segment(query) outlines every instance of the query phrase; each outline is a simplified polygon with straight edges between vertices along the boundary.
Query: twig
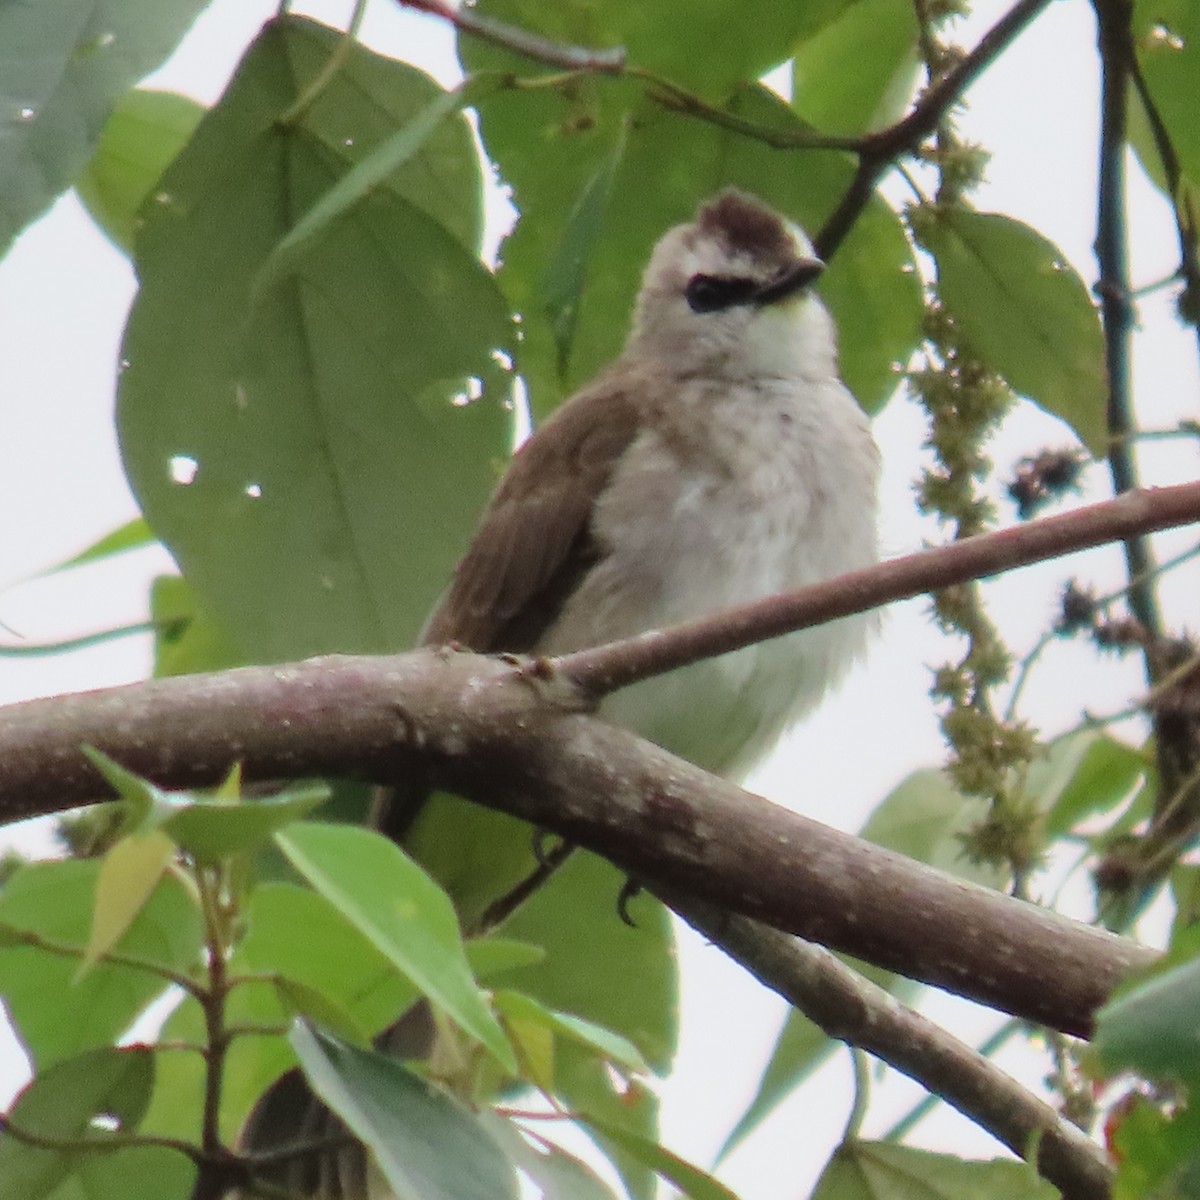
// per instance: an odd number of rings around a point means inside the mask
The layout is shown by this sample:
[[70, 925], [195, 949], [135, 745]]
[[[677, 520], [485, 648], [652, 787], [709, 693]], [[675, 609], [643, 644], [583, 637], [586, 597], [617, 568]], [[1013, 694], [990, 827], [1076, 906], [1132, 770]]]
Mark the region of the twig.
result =
[[[1094, 0], [1099, 32], [1103, 94], [1099, 178], [1097, 250], [1100, 277], [1097, 285], [1104, 327], [1109, 394], [1107, 411], [1110, 440], [1108, 460], [1115, 493], [1122, 494], [1138, 487], [1136, 467], [1128, 436], [1134, 430], [1130, 352], [1133, 323], [1126, 238], [1125, 162], [1130, 72], [1133, 55], [1131, 20], [1133, 7], [1124, 0]], [[1154, 588], [1146, 584], [1131, 584], [1129, 595], [1130, 608], [1143, 627], [1156, 639], [1163, 631]], [[1146, 537], [1137, 534], [1124, 540], [1128, 572], [1131, 580], [1152, 578], [1153, 556]], [[1147, 679], [1153, 683], [1156, 671], [1151, 655], [1145, 656]]]
[[790, 631], [881, 606], [886, 603], [992, 575], [1141, 533], [1200, 520], [1200, 483], [1130, 493], [1117, 499], [893, 560], [807, 588], [728, 610], [723, 614], [555, 659], [557, 669], [585, 692], [600, 695], [639, 680]]
[[970, 53], [929, 90], [904, 118], [895, 124], [861, 139], [857, 147], [861, 159], [854, 180], [814, 241], [815, 248], [822, 258], [830, 258], [850, 230], [873, 193], [880, 178], [894, 159], [917, 148], [923, 138], [933, 132], [944, 115], [976, 78], [994, 62], [1049, 4], [1051, 0], [1021, 0], [988, 31]]
[[1107, 1200], [1111, 1193], [1112, 1169], [1101, 1148], [1047, 1104], [1024, 1089], [997, 1066], [876, 985], [857, 974], [824, 949], [787, 936], [670, 890], [660, 895], [685, 920], [816, 1023], [827, 1034], [870, 1053], [919, 1082], [987, 1130], [1020, 1157], [1036, 1152], [1037, 1170], [1073, 1200]]
[[466, 6], [456, 8], [446, 0], [397, 0], [401, 6], [432, 15], [445, 20], [459, 30], [479, 36], [493, 44], [535, 61], [572, 70], [584, 70], [600, 73], [620, 73], [626, 65], [626, 53], [623, 47], [604, 49], [582, 47], [558, 42], [478, 14]]

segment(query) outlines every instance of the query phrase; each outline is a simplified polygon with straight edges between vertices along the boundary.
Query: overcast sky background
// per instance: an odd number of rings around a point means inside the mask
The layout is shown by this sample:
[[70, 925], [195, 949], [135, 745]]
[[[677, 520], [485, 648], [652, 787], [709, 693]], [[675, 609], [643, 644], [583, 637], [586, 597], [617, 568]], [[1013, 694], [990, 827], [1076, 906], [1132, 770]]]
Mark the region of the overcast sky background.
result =
[[[117, 344], [135, 285], [130, 267], [68, 195], [24, 235], [0, 267], [0, 527], [0, 622], [33, 644], [145, 619], [148, 580], [171, 565], [162, 550], [139, 551], [116, 561], [40, 580], [33, 577], [136, 515], [124, 481], [111, 422]], [[973, 89], [963, 128], [995, 153], [976, 205], [1025, 219], [1054, 240], [1090, 284], [1094, 279], [1097, 80], [1091, 7], [1082, 0], [1059, 0]], [[913, 769], [941, 761], [942, 746], [926, 696], [930, 668], [948, 656], [919, 600], [892, 608], [870, 655], [820, 713], [794, 732], [750, 785], [777, 801], [844, 829], [856, 830], [881, 798]], [[708, 947], [683, 937], [684, 1033], [678, 1071], [663, 1087], [665, 1143], [704, 1166], [747, 1103], [774, 1038], [784, 1006]], [[723, 1168], [722, 1177], [746, 1197], [780, 1200], [805, 1195], [846, 1119], [850, 1095], [848, 1058], [843, 1052]], [[1141, 423], [1160, 429], [1197, 414], [1196, 342], [1173, 318], [1169, 289], [1142, 300], [1134, 366]], [[1026, 695], [1025, 715], [1049, 737], [1075, 724], [1083, 708], [1099, 715], [1124, 709], [1141, 685], [1137, 663], [1098, 662], [1085, 648], [1052, 647]], [[214, 101], [246, 45], [276, 5], [260, 0], [216, 0], [168, 65], [147, 82]], [[1053, 618], [1058, 591], [1070, 571], [1106, 590], [1121, 583], [1120, 553], [1109, 547], [1058, 565], [1029, 569], [988, 586], [989, 599], [1018, 655], [1033, 645]], [[150, 639], [135, 637], [62, 657], [0, 662], [0, 702], [136, 680], [150, 670]], [[886, 555], [904, 553], [939, 535], [913, 513], [910, 487], [919, 467], [923, 418], [899, 395], [875, 422], [885, 461], [881, 541]], [[408, 58], [448, 83], [457, 73], [449, 30], [433, 20], [374, 3], [361, 34], [376, 49]], [[1139, 286], [1165, 278], [1178, 263], [1169, 211], [1133, 168], [1133, 278]], [[1006, 472], [1019, 456], [1072, 440], [1060, 423], [1023, 404], [994, 441], [994, 457]], [[955, 1114], [941, 1111], [921, 1129], [921, 1143], [962, 1153], [991, 1154], [996, 1145]], [[1142, 455], [1146, 481], [1165, 484], [1196, 476], [1196, 444], [1154, 443]], [[996, 1026], [996, 1017], [949, 997], [930, 997], [926, 1010], [974, 1040]], [[865, 1132], [880, 1132], [920, 1094], [889, 1075]], [[1198, 576], [1192, 569], [1164, 581], [1165, 610], [1180, 624], [1192, 619]], [[0, 1048], [0, 1102], [21, 1085], [24, 1061], [12, 1041]], [[1004, 10], [996, 0], [984, 0], [962, 31], [967, 46]], [[1002, 1060], [1031, 1081], [1044, 1074], [1045, 1062], [1023, 1051]], [[1159, 540], [1164, 558], [1196, 542], [1186, 531]], [[1087, 498], [1105, 497], [1107, 474], [1098, 466], [1088, 474]], [[346, 19], [351, 4], [304, 6], [334, 23]], [[25, 832], [20, 844], [42, 846], [40, 834]], [[1087, 916], [1086, 889], [1078, 889], [1078, 915]], [[1013, 505], [1002, 502], [1002, 519], [1015, 520]]]

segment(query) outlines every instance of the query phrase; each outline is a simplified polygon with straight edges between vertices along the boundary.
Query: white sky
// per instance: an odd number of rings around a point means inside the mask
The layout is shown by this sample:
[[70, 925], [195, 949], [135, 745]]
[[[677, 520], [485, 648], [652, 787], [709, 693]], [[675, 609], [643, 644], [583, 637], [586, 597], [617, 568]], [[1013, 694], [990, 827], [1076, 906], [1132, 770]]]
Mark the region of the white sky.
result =
[[[112, 426], [114, 366], [118, 341], [133, 287], [132, 272], [68, 196], [23, 236], [0, 268], [0, 528], [0, 621], [35, 644], [145, 618], [147, 582], [169, 561], [161, 551], [138, 552], [115, 563], [18, 585], [134, 516], [136, 508], [122, 477]], [[1022, 217], [1054, 239], [1090, 283], [1093, 277], [1097, 81], [1091, 8], [1084, 0], [1059, 0], [972, 92], [965, 129], [995, 152], [977, 205]], [[941, 761], [942, 746], [925, 696], [929, 667], [947, 657], [920, 601], [894, 607], [868, 659], [821, 712], [794, 733], [751, 785], [774, 799], [844, 829], [857, 829], [877, 802], [913, 768]], [[783, 1005], [690, 936], [681, 947], [685, 988], [683, 1048], [678, 1071], [663, 1087], [665, 1141], [703, 1166], [741, 1113], [775, 1036]], [[845, 1121], [849, 1100], [847, 1059], [843, 1053], [726, 1164], [721, 1176], [745, 1197], [780, 1200], [805, 1194]], [[1139, 409], [1146, 426], [1165, 427], [1197, 412], [1196, 343], [1173, 320], [1168, 292], [1143, 301], [1135, 361]], [[1069, 646], [1052, 649], [1028, 693], [1027, 716], [1050, 736], [1074, 724], [1083, 708], [1099, 714], [1124, 708], [1140, 686], [1136, 664], [1099, 663], [1085, 650]], [[276, 6], [261, 0], [216, 0], [171, 62], [149, 82], [213, 101], [247, 42]], [[149, 671], [148, 639], [128, 639], [74, 655], [38, 660], [5, 659], [0, 667], [0, 702], [133, 680]], [[1053, 617], [1059, 587], [1070, 570], [1107, 588], [1120, 585], [1120, 556], [1111, 548], [1080, 557], [1069, 565], [1026, 570], [989, 586], [990, 599], [1016, 652], [1030, 648]], [[885, 554], [906, 553], [938, 533], [913, 515], [910, 486], [917, 472], [924, 423], [909, 403], [898, 397], [876, 422], [885, 461], [882, 537]], [[363, 29], [364, 38], [384, 51], [406, 55], [446, 81], [455, 71], [448, 31], [437, 23], [376, 2]], [[1133, 266], [1138, 285], [1164, 278], [1178, 261], [1168, 212], [1133, 170]], [[1070, 440], [1062, 425], [1024, 405], [995, 439], [995, 456], [1006, 472], [1020, 455]], [[957, 1152], [990, 1154], [995, 1146], [960, 1117], [943, 1111], [920, 1130], [923, 1143]], [[1145, 478], [1160, 484], [1195, 477], [1196, 447], [1158, 443], [1144, 455]], [[995, 1018], [951, 997], [932, 997], [927, 1010], [973, 1040], [993, 1029]], [[866, 1132], [880, 1132], [915, 1099], [916, 1089], [889, 1080]], [[1195, 571], [1164, 584], [1167, 611], [1180, 623], [1191, 618]], [[0, 1101], [19, 1086], [23, 1071], [19, 1054], [0, 1051]], [[996, 0], [982, 0], [962, 39], [969, 45], [1004, 9]], [[1020, 1053], [1010, 1061], [1030, 1081], [1045, 1073], [1040, 1059]], [[304, 6], [334, 22], [349, 14], [348, 3]], [[1186, 531], [1162, 539], [1164, 557], [1193, 543]], [[1089, 477], [1093, 499], [1105, 496], [1106, 473], [1096, 467]]]

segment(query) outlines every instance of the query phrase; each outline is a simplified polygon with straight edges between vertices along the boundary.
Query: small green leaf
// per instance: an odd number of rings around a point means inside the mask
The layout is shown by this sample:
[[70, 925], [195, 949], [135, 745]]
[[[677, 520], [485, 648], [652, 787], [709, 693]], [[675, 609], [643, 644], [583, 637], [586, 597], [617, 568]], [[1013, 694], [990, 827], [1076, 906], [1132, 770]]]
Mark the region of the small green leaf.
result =
[[175, 846], [169, 837], [158, 829], [143, 833], [132, 833], [116, 841], [103, 856], [97, 881], [91, 933], [76, 975], [76, 982], [117, 944], [149, 900], [174, 856]]
[[1144, 750], [1129, 746], [1110, 737], [1089, 730], [1057, 739], [1050, 747], [1051, 758], [1046, 770], [1069, 768], [1066, 778], [1057, 776], [1052, 786], [1038, 785], [1043, 776], [1031, 772], [1031, 793], [1048, 809], [1046, 819], [1046, 837], [1051, 840], [1064, 835], [1085, 818], [1107, 811], [1132, 794], [1153, 763]]
[[189, 584], [181, 576], [165, 575], [155, 579], [151, 587], [150, 602], [151, 617], [155, 626], [154, 676], [161, 677], [246, 665], [246, 655], [238, 649], [228, 631], [217, 622], [198, 600]]
[[[154, 1057], [149, 1050], [102, 1048], [63, 1061], [38, 1075], [20, 1094], [7, 1117], [13, 1128], [35, 1136], [74, 1141], [94, 1139], [103, 1145], [110, 1137], [92, 1124], [97, 1118], [116, 1123], [120, 1130], [134, 1130], [144, 1114], [153, 1083]], [[48, 1150], [26, 1145], [11, 1135], [0, 1139], [0, 1200], [37, 1200], [48, 1195], [67, 1177], [91, 1157], [86, 1150]]]
[[824, 1171], [810, 1200], [877, 1200], [880, 1196], [902, 1200], [1058, 1200], [1058, 1190], [1040, 1178], [1029, 1164], [1009, 1160], [971, 1161], [891, 1143], [858, 1141], [840, 1145]]
[[472, 971], [476, 977], [485, 978], [490, 974], [532, 966], [544, 961], [546, 956], [545, 948], [524, 942], [498, 937], [473, 938], [465, 944], [466, 955]]
[[1098, 1012], [1093, 1048], [1105, 1073], [1111, 1074], [1124, 1069], [1131, 1069], [1145, 1076], [1182, 1082], [1193, 1090], [1200, 1084], [1200, 1041], [1197, 1037], [1197, 1014], [1200, 1010], [1200, 956], [1175, 967], [1158, 971], [1142, 982], [1126, 986]]
[[518, 1200], [516, 1171], [476, 1116], [392, 1059], [344, 1044], [327, 1034], [297, 1023], [291, 1035], [291, 1043], [314, 1090], [370, 1150], [393, 1190], [407, 1200]]
[[712, 1176], [652, 1141], [613, 1124], [588, 1116], [583, 1116], [584, 1124], [603, 1134], [606, 1139], [619, 1145], [625, 1152], [680, 1189], [682, 1194], [696, 1200], [737, 1200], [736, 1194]]
[[149, 6], [134, 0], [93, 0], [91, 4], [47, 3], [0, 5], [0, 76], [4, 80], [0, 130], [0, 256], [25, 224], [39, 216], [84, 167], [96, 144], [109, 111], [130, 86], [165, 61], [204, 5], [203, 0], [162, 0]]
[[154, 544], [156, 539], [143, 517], [137, 517], [102, 537], [80, 552], [46, 570], [43, 574], [47, 575], [92, 563], [122, 553]]
[[1193, 1200], [1200, 1192], [1200, 1112], [1194, 1104], [1180, 1106], [1170, 1117], [1147, 1100], [1134, 1099], [1130, 1110], [1110, 1117], [1107, 1129], [1114, 1144], [1118, 1170], [1113, 1186], [1113, 1200]]
[[447, 896], [421, 868], [387, 839], [370, 831], [352, 827], [307, 823], [275, 835], [277, 843], [294, 867], [437, 1006], [455, 1020], [466, 1032], [486, 1046], [505, 1069], [516, 1071], [512, 1049], [470, 974], [453, 906]]
[[329, 797], [329, 787], [318, 783], [296, 786], [274, 796], [239, 802], [196, 800], [182, 806], [162, 823], [162, 828], [178, 846], [202, 862], [214, 862], [235, 854], [248, 853], [267, 841], [281, 828], [304, 817]]
[[305, 984], [285, 979], [276, 979], [274, 986], [284, 1008], [292, 1018], [299, 1016], [326, 1027], [341, 1038], [362, 1049], [370, 1048], [370, 1035], [353, 1017], [348, 1010], [322, 992]]
[[1098, 313], [1082, 280], [1049, 240], [1027, 225], [1003, 215], [951, 208], [914, 210], [913, 223], [917, 235], [937, 259], [939, 292], [969, 345], [1017, 391], [1069, 424], [1093, 455], [1102, 455], [1107, 447], [1104, 341]]
[[88, 1048], [108, 1044], [124, 1033], [143, 1011], [168, 985], [162, 971], [190, 974], [198, 967], [203, 940], [200, 916], [193, 894], [173, 875], [167, 874], [115, 947], [116, 952], [146, 965], [144, 970], [100, 962], [81, 980], [75, 981], [78, 957], [50, 953], [18, 939], [22, 930], [82, 955], [88, 941], [99, 865], [95, 859], [26, 864], [12, 875], [0, 896], [0, 923], [10, 934], [0, 952], [0, 990], [15, 1028], [40, 1069]]
[[105, 125], [94, 154], [74, 183], [78, 194], [96, 223], [121, 250], [131, 256], [139, 222], [137, 213], [169, 164], [184, 146], [204, 114], [204, 108], [193, 99], [171, 92], [134, 88], [121, 97]]
[[168, 794], [144, 778], [128, 770], [94, 747], [84, 745], [81, 750], [118, 794], [126, 809], [123, 830], [149, 832], [156, 828], [171, 810], [171, 800]]
[[557, 1034], [571, 1039], [595, 1052], [611, 1064], [618, 1065], [631, 1073], [646, 1073], [649, 1069], [638, 1049], [627, 1039], [590, 1021], [550, 1009], [528, 996], [514, 991], [505, 990], [496, 992], [492, 1001], [497, 1011], [507, 1018], [540, 1025]]

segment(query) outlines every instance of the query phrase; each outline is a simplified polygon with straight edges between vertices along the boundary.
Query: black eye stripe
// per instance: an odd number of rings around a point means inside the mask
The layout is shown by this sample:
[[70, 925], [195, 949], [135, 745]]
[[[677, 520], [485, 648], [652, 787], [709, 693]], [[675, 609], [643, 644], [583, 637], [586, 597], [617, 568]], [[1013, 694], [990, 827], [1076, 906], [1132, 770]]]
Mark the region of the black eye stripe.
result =
[[744, 277], [732, 277], [697, 274], [690, 279], [685, 288], [685, 299], [692, 310], [699, 313], [713, 312], [749, 302], [754, 296], [758, 286], [755, 281]]

